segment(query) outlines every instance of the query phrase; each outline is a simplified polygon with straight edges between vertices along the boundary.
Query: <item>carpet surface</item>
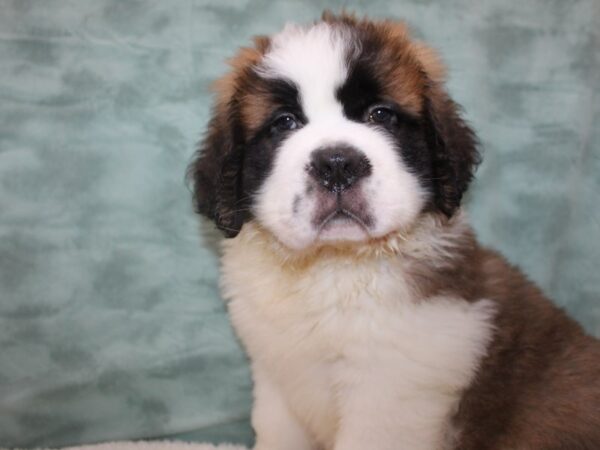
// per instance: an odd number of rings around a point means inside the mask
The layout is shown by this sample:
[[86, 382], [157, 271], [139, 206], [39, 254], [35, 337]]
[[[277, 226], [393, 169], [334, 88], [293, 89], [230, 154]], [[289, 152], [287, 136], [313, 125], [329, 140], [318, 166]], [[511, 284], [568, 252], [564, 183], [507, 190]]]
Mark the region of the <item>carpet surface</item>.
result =
[[53, 447], [105, 441], [160, 438], [203, 442], [253, 444], [249, 418], [251, 381], [246, 361], [230, 327], [218, 293], [215, 243], [194, 216], [183, 174], [210, 115], [209, 83], [225, 72], [225, 58], [256, 34], [275, 32], [288, 20], [306, 22], [317, 18], [324, 8], [352, 10], [375, 17], [405, 18], [417, 35], [439, 49], [450, 69], [449, 89], [482, 139], [485, 158], [466, 204], [481, 241], [500, 249], [595, 334], [600, 336], [600, 209], [597, 202], [600, 189], [600, 2], [596, 0], [361, 0], [235, 0], [64, 0], [60, 1], [0, 0], [0, 447]]

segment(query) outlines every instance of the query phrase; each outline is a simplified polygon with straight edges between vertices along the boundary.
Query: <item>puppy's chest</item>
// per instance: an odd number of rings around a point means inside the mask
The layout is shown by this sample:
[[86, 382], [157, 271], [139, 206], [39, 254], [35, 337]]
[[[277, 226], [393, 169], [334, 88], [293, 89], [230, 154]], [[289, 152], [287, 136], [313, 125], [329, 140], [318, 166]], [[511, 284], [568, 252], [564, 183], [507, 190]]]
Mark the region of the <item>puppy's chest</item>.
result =
[[413, 295], [400, 265], [383, 262], [371, 262], [367, 264], [350, 263], [324, 264], [304, 273], [291, 275], [277, 269], [254, 266], [243, 271], [224, 269], [223, 286], [233, 324], [251, 356], [278, 367], [318, 367], [335, 385], [340, 384], [335, 375], [347, 365], [361, 371], [361, 365], [372, 368], [372, 364], [386, 364], [392, 360], [400, 374], [402, 367], [417, 364], [428, 366], [443, 364], [447, 359], [446, 352], [459, 351], [464, 339], [468, 339], [469, 330], [462, 331], [460, 320], [473, 316], [470, 305], [461, 300], [444, 298], [417, 300]]
[[[231, 319], [253, 362], [269, 375], [290, 407], [315, 437], [327, 449], [335, 440], [335, 433], [354, 403], [369, 402], [369, 398], [396, 399], [393, 405], [375, 405], [373, 415], [384, 409], [399, 420], [395, 427], [404, 428], [409, 448], [437, 448], [446, 430], [447, 420], [461, 393], [473, 376], [478, 361], [485, 351], [490, 333], [490, 318], [493, 312], [488, 302], [469, 303], [457, 298], [437, 298], [417, 301], [412, 295], [402, 263], [387, 260], [353, 261], [322, 261], [307, 270], [289, 271], [254, 253], [226, 252], [223, 260], [222, 283], [223, 294], [228, 301]], [[430, 412], [425, 424], [413, 412], [420, 409]]]
[[[279, 268], [254, 266], [242, 269], [223, 267], [223, 291], [230, 301], [229, 308], [234, 325], [251, 353], [256, 351], [262, 354], [273, 353], [273, 358], [305, 358], [320, 363], [336, 361], [351, 357], [360, 346], [382, 343], [392, 337], [385, 333], [395, 333], [402, 324], [403, 309], [408, 310], [412, 301], [410, 292], [399, 270], [374, 262], [360, 264], [355, 262], [338, 263], [330, 261], [301, 272], [287, 271]], [[254, 348], [254, 340], [268, 345]]]
[[[229, 311], [234, 327], [244, 344], [254, 365], [260, 365], [276, 385], [289, 406], [323, 448], [331, 448], [342, 413], [342, 402], [351, 388], [352, 379], [367, 371], [375, 359], [385, 359], [385, 353], [395, 353], [392, 342], [394, 330], [399, 324], [392, 324], [386, 305], [393, 296], [401, 296], [404, 289], [397, 279], [388, 279], [377, 267], [361, 268], [343, 264], [339, 266], [326, 265], [297, 277], [276, 269], [263, 267], [262, 277], [257, 266], [241, 271], [237, 268], [223, 267], [223, 289], [229, 300]], [[389, 289], [396, 284], [395, 294]]]

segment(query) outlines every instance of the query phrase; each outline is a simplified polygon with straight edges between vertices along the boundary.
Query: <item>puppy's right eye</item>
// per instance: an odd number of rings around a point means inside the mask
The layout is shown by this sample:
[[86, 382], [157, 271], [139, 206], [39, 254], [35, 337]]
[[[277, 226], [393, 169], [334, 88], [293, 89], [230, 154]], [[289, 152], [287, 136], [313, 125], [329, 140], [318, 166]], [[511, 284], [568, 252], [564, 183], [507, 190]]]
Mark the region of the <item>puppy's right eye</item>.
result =
[[394, 111], [390, 108], [385, 106], [377, 105], [369, 109], [367, 120], [372, 123], [386, 125], [394, 123], [396, 120], [396, 115]]
[[299, 124], [297, 118], [293, 114], [289, 113], [284, 113], [276, 118], [273, 122], [271, 126], [271, 131], [275, 133], [279, 133], [293, 130], [298, 128]]

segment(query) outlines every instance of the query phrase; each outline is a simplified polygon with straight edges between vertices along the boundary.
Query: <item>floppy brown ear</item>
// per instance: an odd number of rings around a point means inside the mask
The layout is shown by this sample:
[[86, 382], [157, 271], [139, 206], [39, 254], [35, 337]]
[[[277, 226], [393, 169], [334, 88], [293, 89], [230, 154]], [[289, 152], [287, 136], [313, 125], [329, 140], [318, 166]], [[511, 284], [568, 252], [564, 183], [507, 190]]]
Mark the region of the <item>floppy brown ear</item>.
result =
[[235, 128], [230, 121], [229, 115], [225, 110], [216, 111], [209, 124], [208, 132], [188, 170], [188, 176], [193, 185], [193, 197], [196, 211], [214, 221], [216, 225], [228, 237], [235, 237], [239, 232], [243, 223], [243, 217], [238, 204], [241, 197], [241, 173], [243, 153], [241, 145], [235, 143]]
[[448, 217], [452, 216], [460, 204], [463, 195], [473, 177], [474, 170], [480, 162], [477, 137], [473, 131], [465, 122], [460, 115], [460, 108], [446, 93], [440, 86], [434, 85], [429, 90], [426, 96], [424, 106], [424, 114], [426, 126], [426, 138], [432, 156], [434, 195], [435, 206]]
[[213, 89], [217, 95], [212, 118], [209, 124], [207, 134], [187, 172], [188, 178], [192, 182], [194, 203], [197, 212], [213, 220], [218, 228], [228, 237], [235, 237], [239, 232], [246, 218], [246, 214], [240, 202], [243, 198], [242, 171], [244, 152], [244, 144], [242, 120], [242, 106], [239, 102], [240, 74], [246, 74], [249, 68], [258, 63], [269, 46], [269, 39], [264, 36], [256, 36], [253, 41], [255, 46], [241, 48], [235, 56], [228, 61], [231, 69], [226, 75], [216, 80]]

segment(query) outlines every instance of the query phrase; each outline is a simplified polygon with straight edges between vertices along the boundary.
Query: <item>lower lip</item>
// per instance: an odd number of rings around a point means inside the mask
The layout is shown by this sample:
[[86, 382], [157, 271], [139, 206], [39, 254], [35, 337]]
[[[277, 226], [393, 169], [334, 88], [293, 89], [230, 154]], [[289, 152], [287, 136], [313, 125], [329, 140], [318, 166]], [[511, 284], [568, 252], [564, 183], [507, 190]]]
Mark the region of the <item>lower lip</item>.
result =
[[351, 241], [362, 240], [368, 237], [367, 233], [360, 224], [350, 218], [341, 216], [331, 219], [321, 230], [319, 234], [319, 240], [328, 241]]

